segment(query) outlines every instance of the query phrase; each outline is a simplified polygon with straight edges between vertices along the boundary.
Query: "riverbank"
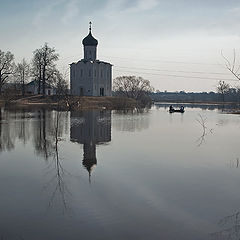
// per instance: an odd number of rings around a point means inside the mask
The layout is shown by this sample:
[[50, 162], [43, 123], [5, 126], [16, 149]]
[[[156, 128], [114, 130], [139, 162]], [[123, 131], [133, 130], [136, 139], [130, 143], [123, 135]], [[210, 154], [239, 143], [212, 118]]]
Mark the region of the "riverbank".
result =
[[15, 98], [14, 100], [8, 101], [1, 99], [0, 104], [1, 106], [14, 107], [18, 107], [25, 108], [23, 107], [40, 108], [38, 107], [45, 108], [54, 109], [69, 110], [73, 110], [96, 109], [106, 109], [110, 110], [127, 109], [132, 109], [137, 107], [137, 103], [134, 99], [119, 97], [86, 97], [70, 96], [58, 98], [55, 96], [47, 96], [43, 97], [42, 95], [33, 95], [35, 96], [30, 96]]
[[[120, 97], [89, 97], [85, 96], [81, 97], [75, 96], [65, 96], [60, 98], [60, 99], [56, 96], [52, 96], [32, 95], [34, 96], [19, 97], [15, 97], [15, 99], [9, 100], [0, 99], [0, 107], [8, 106], [6, 107], [37, 108], [57, 109], [64, 110], [78, 110], [97, 109], [120, 110], [129, 109], [133, 109], [139, 107], [135, 99]], [[167, 107], [171, 105], [184, 105], [187, 107], [191, 107], [197, 105], [206, 106], [206, 108], [210, 108], [210, 106], [220, 106], [218, 107], [229, 109], [229, 106], [231, 106], [231, 111], [228, 111], [229, 113], [240, 114], [240, 104], [235, 102], [209, 102], [175, 101], [163, 101], [159, 102], [152, 102], [156, 105], [160, 105], [164, 104]]]

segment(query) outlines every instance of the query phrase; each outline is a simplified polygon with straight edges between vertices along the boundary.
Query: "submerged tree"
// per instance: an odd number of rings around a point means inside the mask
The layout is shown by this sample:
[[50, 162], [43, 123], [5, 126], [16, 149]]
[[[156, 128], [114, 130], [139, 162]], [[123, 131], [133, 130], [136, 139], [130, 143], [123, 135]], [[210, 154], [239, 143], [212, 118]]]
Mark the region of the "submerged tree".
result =
[[33, 66], [32, 70], [38, 82], [38, 91], [39, 95], [42, 92], [44, 96], [46, 94], [45, 89], [46, 89], [46, 85], [50, 82], [54, 75], [57, 70], [56, 69], [56, 64], [55, 64], [59, 57], [59, 55], [54, 48], [49, 47], [47, 43], [45, 43], [44, 46], [39, 49], [36, 49], [33, 53], [33, 60], [32, 62]]
[[21, 85], [22, 95], [23, 97], [25, 94], [25, 85], [27, 82], [30, 76], [30, 65], [26, 62], [25, 58], [24, 60], [23, 58], [21, 62], [17, 64], [16, 71], [16, 78], [17, 82]]
[[0, 50], [0, 95], [2, 92], [2, 87], [8, 82], [9, 78], [10, 75], [14, 74], [15, 67], [14, 60], [14, 55], [10, 52], [9, 51], [7, 52], [6, 53]]

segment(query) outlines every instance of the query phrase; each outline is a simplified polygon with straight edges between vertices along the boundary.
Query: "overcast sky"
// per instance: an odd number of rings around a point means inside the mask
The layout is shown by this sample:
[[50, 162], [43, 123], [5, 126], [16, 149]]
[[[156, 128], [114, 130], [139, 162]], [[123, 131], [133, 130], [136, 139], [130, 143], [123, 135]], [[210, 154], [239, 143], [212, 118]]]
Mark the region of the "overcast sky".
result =
[[[234, 48], [240, 53], [240, 0], [234, 0], [40, 0], [0, 0], [0, 50], [5, 51], [11, 51], [15, 56], [16, 62], [24, 58], [31, 60], [33, 50], [40, 47], [46, 42], [51, 46], [56, 48], [60, 55], [59, 66], [60, 70], [66, 69], [70, 63], [79, 60], [83, 57], [82, 40], [88, 33], [89, 20], [93, 22], [93, 35], [99, 40], [98, 51], [98, 59], [110, 62], [114, 65], [113, 69], [114, 77], [122, 75], [138, 75], [150, 80], [155, 89], [173, 91], [183, 90], [188, 91], [209, 91], [214, 90], [218, 79], [234, 79], [223, 66], [223, 60], [221, 56], [221, 49], [230, 59]], [[228, 81], [234, 86], [239, 83], [235, 81]]]

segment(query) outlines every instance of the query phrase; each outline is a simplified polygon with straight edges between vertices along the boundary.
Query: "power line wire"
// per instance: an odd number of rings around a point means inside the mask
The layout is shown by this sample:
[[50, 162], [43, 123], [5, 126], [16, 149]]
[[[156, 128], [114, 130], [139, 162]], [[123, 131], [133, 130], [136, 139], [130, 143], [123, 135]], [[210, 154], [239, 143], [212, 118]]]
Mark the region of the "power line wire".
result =
[[[125, 72], [141, 74], [152, 75], [165, 76], [181, 78], [201, 79], [206, 80], [216, 80], [233, 81], [237, 81], [239, 80], [233, 79], [215, 78], [211, 77], [191, 76], [180, 75], [172, 74], [166, 74], [154, 73], [142, 72], [134, 71], [126, 70], [128, 71], [124, 71]], [[148, 70], [152, 71], [167, 72], [177, 72], [181, 73], [200, 74], [204, 74], [223, 75], [230, 75], [226, 73], [213, 72], [209, 72], [193, 71], [173, 70], [164, 69], [146, 68], [129, 67], [119, 66], [114, 66], [115, 68], [130, 69]], [[193, 64], [198, 64], [203, 65], [201, 64], [208, 65], [220, 65], [218, 64], [197, 63], [181, 62], [170, 61], [152, 60], [153, 61], [163, 62], [174, 63]], [[68, 57], [60, 59], [59, 61], [62, 61], [71, 57], [76, 57], [79, 55], [73, 55]], [[130, 60], [130, 58], [114, 57], [117, 58], [126, 59]], [[124, 72], [123, 71], [114, 69], [114, 71], [120, 72]], [[109, 56], [104, 56], [107, 57]]]
[[[148, 59], [147, 59], [147, 62], [157, 62], [170, 63], [185, 64], [202, 65], [214, 65], [218, 66], [221, 64], [217, 63], [210, 63], [196, 62], [192, 62], [176, 61], [161, 60], [151, 59], [152, 60]], [[128, 58], [120, 57], [112, 56], [100, 55], [103, 57], [112, 58], [116, 58], [128, 60], [142, 61], [146, 61], [146, 59], [132, 58]]]
[[[192, 62], [176, 61], [161, 60], [153, 59], [147, 59], [147, 62], [156, 62], [171, 63], [178, 64], [201, 65], [213, 65], [218, 66], [222, 64], [216, 63], [210, 63], [196, 62]], [[144, 61], [146, 61], [146, 59], [132, 58], [119, 57], [115, 56], [111, 56], [101, 55], [101, 57], [112, 58], [116, 58], [126, 60]], [[80, 55], [79, 53], [78, 55], [74, 55], [58, 59], [60, 60], [58, 61], [62, 61], [69, 58], [74, 57], [79, 57]]]
[[[235, 79], [231, 79], [215, 78], [206, 77], [202, 78], [204, 77], [194, 76], [186, 76], [182, 75], [166, 74], [150, 73], [139, 72], [133, 71], [123, 71], [126, 72], [138, 74], [156, 75], [161, 76], [167, 76], [171, 77], [184, 78], [198, 79], [207, 80], [216, 80], [231, 81], [239, 81]], [[116, 70], [114, 71], [123, 72], [120, 70], [121, 71], [117, 70]]]
[[206, 74], [221, 75], [228, 75], [229, 77], [230, 73], [225, 73], [213, 72], [209, 72], [193, 71], [189, 71], [175, 70], [159, 69], [149, 68], [145, 68], [131, 67], [115, 66], [114, 67], [126, 69], [132, 69], [147, 70], [157, 71], [172, 72], [190, 73], [197, 74]]

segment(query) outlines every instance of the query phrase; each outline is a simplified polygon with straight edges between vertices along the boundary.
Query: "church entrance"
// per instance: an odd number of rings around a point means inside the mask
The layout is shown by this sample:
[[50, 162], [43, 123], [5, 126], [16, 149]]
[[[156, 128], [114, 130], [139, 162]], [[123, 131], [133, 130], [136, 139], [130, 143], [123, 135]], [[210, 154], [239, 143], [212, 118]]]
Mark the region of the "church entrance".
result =
[[104, 96], [104, 88], [100, 88], [100, 96]]
[[83, 96], [84, 94], [84, 90], [81, 86], [80, 88], [80, 96]]

